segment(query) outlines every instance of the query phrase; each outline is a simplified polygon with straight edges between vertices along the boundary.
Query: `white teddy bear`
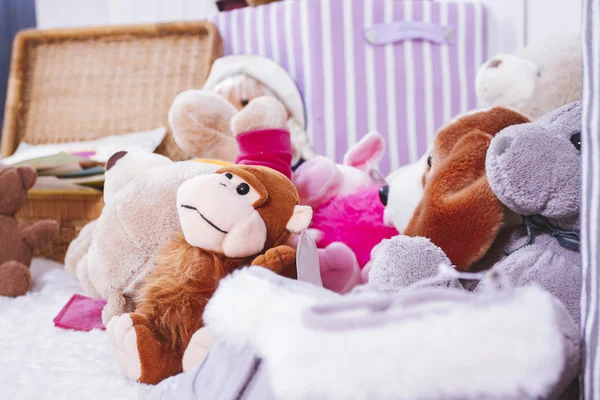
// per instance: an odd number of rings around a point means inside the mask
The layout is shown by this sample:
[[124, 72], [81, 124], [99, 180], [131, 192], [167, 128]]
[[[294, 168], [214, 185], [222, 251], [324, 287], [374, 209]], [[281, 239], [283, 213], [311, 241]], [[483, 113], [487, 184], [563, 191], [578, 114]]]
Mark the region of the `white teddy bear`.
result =
[[503, 106], [519, 112], [534, 120], [547, 113], [564, 105], [582, 99], [582, 57], [581, 38], [579, 34], [559, 34], [547, 38], [528, 47], [522, 48], [511, 54], [498, 54], [482, 65], [476, 78], [476, 92], [482, 106], [486, 107]]

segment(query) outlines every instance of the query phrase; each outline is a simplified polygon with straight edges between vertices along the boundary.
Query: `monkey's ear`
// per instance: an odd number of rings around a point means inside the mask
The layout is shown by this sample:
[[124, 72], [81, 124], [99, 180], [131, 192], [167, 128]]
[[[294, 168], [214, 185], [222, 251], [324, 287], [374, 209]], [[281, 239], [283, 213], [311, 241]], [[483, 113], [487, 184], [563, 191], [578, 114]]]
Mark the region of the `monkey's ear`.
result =
[[313, 211], [310, 206], [303, 206], [297, 205], [294, 209], [294, 213], [288, 222], [286, 228], [289, 231], [293, 233], [300, 233], [304, 229], [308, 228], [312, 218]]

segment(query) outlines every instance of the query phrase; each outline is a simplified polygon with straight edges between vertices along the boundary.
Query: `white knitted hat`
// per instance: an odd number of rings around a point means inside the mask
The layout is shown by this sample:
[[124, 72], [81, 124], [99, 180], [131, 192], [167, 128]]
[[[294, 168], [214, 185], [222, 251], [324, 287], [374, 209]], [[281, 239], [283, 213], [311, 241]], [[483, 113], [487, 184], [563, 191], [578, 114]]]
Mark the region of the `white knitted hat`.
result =
[[204, 90], [213, 90], [221, 82], [235, 75], [242, 74], [248, 75], [263, 84], [274, 93], [277, 98], [281, 101], [291, 114], [291, 117], [297, 121], [304, 130], [306, 129], [306, 120], [304, 102], [301, 94], [294, 80], [284, 68], [276, 62], [265, 57], [253, 55], [230, 55], [221, 57], [214, 61], [208, 78], [204, 86]]

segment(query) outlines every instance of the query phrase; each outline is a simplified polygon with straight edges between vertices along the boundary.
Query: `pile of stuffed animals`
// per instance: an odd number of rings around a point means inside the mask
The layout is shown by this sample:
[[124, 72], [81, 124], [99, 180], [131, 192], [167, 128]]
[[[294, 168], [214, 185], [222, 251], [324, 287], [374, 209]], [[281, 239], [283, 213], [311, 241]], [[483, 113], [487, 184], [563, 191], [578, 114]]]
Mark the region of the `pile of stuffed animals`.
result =
[[[565, 390], [578, 374], [578, 339], [569, 336], [579, 324], [580, 260], [579, 250], [581, 83], [579, 36], [555, 38], [512, 54], [496, 56], [482, 66], [477, 79], [477, 93], [483, 105], [490, 107], [456, 117], [438, 130], [433, 146], [417, 161], [382, 178], [376, 167], [386, 148], [381, 134], [370, 132], [346, 152], [343, 165], [313, 153], [310, 147], [301, 97], [285, 71], [273, 67], [285, 88], [277, 92], [260, 72], [269, 61], [259, 57], [249, 65], [247, 56], [217, 59], [205, 88], [181, 93], [174, 101], [168, 116], [175, 139], [192, 160], [176, 162], [155, 154], [117, 152], [107, 163], [103, 214], [84, 228], [69, 248], [64, 266], [90, 297], [107, 299], [102, 316], [119, 367], [128, 378], [152, 385], [199, 366], [217, 339], [228, 338], [213, 310], [236, 303], [221, 283], [243, 278], [237, 271], [246, 266], [260, 266], [276, 275], [283, 288], [300, 275], [296, 247], [302, 234], [315, 241], [322, 290], [329, 293], [311, 297], [312, 306], [333, 299], [351, 304], [365, 292], [384, 298], [420, 296], [415, 288], [427, 287], [455, 300], [466, 293], [479, 301], [493, 291], [537, 285], [552, 298], [558, 331], [569, 337], [559, 355], [560, 371], [538, 394], [545, 399]], [[36, 175], [27, 169], [0, 168], [0, 182], [19, 189], [0, 197], [1, 236], [18, 238], [9, 255], [0, 251], [0, 295], [22, 295], [30, 285], [28, 267], [33, 249], [51, 239], [57, 228], [50, 222], [22, 228], [13, 219]], [[327, 388], [312, 396], [327, 396]], [[249, 312], [244, 323], [253, 323]]]

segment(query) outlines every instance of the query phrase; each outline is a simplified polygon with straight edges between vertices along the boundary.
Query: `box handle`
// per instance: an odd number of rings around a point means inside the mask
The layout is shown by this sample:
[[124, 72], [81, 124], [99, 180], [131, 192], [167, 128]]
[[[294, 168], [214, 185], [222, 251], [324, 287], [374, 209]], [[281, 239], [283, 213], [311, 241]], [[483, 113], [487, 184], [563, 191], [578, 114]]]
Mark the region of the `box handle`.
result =
[[382, 45], [409, 40], [425, 40], [442, 45], [451, 45], [455, 43], [455, 30], [453, 26], [449, 25], [445, 26], [437, 24], [419, 21], [396, 21], [396, 22], [381, 24], [376, 24], [365, 30], [365, 37], [367, 42], [373, 45]]

